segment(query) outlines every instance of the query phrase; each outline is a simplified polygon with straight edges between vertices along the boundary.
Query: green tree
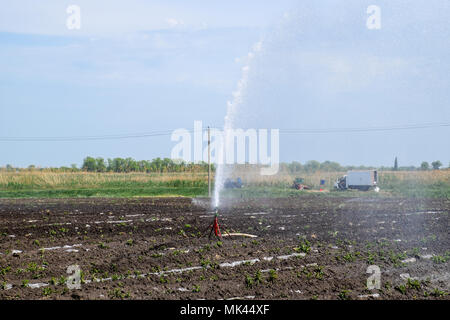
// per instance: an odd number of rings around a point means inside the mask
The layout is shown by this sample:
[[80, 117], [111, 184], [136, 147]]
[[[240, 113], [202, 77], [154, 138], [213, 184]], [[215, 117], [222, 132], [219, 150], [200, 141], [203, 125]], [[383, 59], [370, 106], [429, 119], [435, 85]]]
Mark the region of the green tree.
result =
[[115, 159], [111, 160], [110, 167], [111, 167], [111, 171], [119, 173], [121, 172], [125, 172], [125, 163], [123, 159], [121, 158], [113, 158]]
[[396, 156], [395, 158], [393, 170], [395, 171], [398, 171], [398, 161]]
[[319, 170], [320, 168], [320, 162], [319, 162], [315, 160], [311, 160], [305, 163], [307, 164], [304, 165], [304, 169], [309, 172], [314, 172]]
[[320, 170], [325, 171], [334, 172], [343, 170], [340, 164], [336, 162], [328, 161], [324, 161], [324, 162], [320, 164]]
[[100, 157], [99, 156], [96, 160], [96, 171], [99, 172], [105, 172], [107, 168], [106, 165], [106, 164], [104, 159]]
[[431, 164], [434, 170], [439, 170], [439, 169], [442, 165], [442, 164], [438, 159], [437, 161], [433, 161]]
[[425, 161], [421, 163], [420, 169], [423, 170], [429, 170], [430, 165], [429, 164], [429, 163]]
[[130, 158], [126, 158], [125, 161], [125, 172], [134, 172], [138, 171], [138, 165], [136, 161], [134, 159]]
[[95, 159], [92, 157], [86, 157], [83, 162], [82, 169], [85, 171], [92, 172], [96, 171], [97, 167], [96, 168], [97, 164], [96, 159]]
[[288, 170], [292, 173], [298, 172], [302, 170], [303, 168], [302, 164], [300, 162], [294, 161], [292, 163], [288, 164]]

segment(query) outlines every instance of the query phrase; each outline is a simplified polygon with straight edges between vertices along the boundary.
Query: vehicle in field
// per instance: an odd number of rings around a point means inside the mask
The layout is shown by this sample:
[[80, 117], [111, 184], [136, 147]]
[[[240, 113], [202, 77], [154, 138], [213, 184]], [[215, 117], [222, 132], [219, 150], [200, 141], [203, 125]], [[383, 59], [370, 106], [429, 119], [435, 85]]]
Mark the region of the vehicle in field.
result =
[[377, 170], [367, 170], [365, 171], [348, 171], [346, 175], [342, 177], [338, 178], [334, 185], [335, 188], [341, 190], [352, 189], [356, 189], [364, 191], [367, 191], [372, 188], [378, 192], [379, 190], [378, 185], [377, 187], [378, 177]]
[[228, 178], [228, 180], [227, 178], [224, 184], [224, 187], [227, 189], [241, 188], [243, 187], [243, 183], [241, 178], [239, 177], [235, 180], [237, 181], [234, 181]]
[[293, 183], [292, 188], [299, 190], [306, 190], [310, 189], [310, 187], [304, 184], [304, 179], [302, 178], [296, 178]]

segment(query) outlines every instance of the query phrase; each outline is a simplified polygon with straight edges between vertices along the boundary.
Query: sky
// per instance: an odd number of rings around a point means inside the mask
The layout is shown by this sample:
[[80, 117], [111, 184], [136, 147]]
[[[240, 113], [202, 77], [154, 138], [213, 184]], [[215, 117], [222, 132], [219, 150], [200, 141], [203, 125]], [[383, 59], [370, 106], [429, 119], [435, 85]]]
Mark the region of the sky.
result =
[[[332, 128], [367, 128], [429, 123], [450, 123], [450, 23], [450, 1], [384, 1], [380, 0], [266, 1], [157, 1], [27, 0], [8, 1], [0, 0], [0, 137], [62, 137], [97, 136], [173, 130], [180, 128], [192, 129], [195, 120], [201, 120], [204, 126], [222, 127], [227, 108], [242, 76], [242, 68], [249, 63], [248, 55], [257, 42], [263, 45], [251, 63], [245, 95], [237, 113], [236, 126], [246, 128], [325, 130]], [[397, 156], [400, 165], [419, 165], [423, 161], [440, 160], [446, 167], [450, 161], [450, 126], [409, 130], [280, 135], [280, 161], [330, 160], [350, 165], [392, 165]], [[23, 167], [30, 165], [47, 166], [80, 165], [84, 157], [131, 157], [138, 159], [169, 157], [175, 144], [168, 135], [144, 138], [88, 141], [0, 141], [0, 167], [8, 164]], [[368, 5], [376, 4], [381, 10], [381, 29], [371, 30], [366, 27]], [[70, 14], [65, 11], [70, 4], [81, 8], [81, 29], [68, 29], [66, 23]]]

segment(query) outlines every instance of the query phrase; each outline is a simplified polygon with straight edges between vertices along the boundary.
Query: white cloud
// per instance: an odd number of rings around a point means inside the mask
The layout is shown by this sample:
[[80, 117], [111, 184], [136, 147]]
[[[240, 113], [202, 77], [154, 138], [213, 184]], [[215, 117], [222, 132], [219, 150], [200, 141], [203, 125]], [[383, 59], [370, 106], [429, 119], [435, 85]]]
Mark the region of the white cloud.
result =
[[334, 52], [329, 52], [317, 51], [311, 52], [294, 51], [278, 57], [276, 59], [285, 61], [285, 64], [290, 66], [289, 71], [284, 68], [278, 72], [286, 74], [277, 75], [278, 79], [282, 79], [286, 76], [287, 81], [292, 81], [291, 77], [296, 77], [296, 75], [308, 75], [309, 81], [303, 85], [315, 87], [327, 82], [327, 89], [335, 92], [344, 91], [356, 91], [381, 81], [388, 81], [396, 77], [400, 77], [407, 78], [413, 75], [415, 62], [410, 59], [390, 56], [376, 56], [368, 54], [355, 54], [351, 55]]
[[184, 25], [184, 21], [183, 20], [179, 20], [174, 18], [170, 18], [166, 20], [170, 27], [172, 28], [180, 26], [183, 26]]
[[40, 0], [37, 6], [35, 0], [22, 0], [18, 1], [11, 1], [1, 7], [0, 14], [0, 32], [5, 32], [56, 35], [110, 35], [114, 36], [121, 33], [125, 33], [158, 30], [183, 26], [198, 30], [209, 28], [248, 27], [259, 27], [267, 24], [267, 15], [273, 16], [273, 4], [258, 4], [258, 10], [247, 10], [251, 7], [248, 3], [244, 6], [240, 1], [230, 1], [225, 3], [217, 2], [211, 2], [207, 5], [199, 1], [189, 2], [176, 2], [157, 0], [148, 1], [136, 0], [123, 1], [119, 0], [78, 0], [73, 2], [81, 8], [81, 30], [67, 30], [66, 23], [68, 16], [66, 10], [70, 2], [55, 0]]

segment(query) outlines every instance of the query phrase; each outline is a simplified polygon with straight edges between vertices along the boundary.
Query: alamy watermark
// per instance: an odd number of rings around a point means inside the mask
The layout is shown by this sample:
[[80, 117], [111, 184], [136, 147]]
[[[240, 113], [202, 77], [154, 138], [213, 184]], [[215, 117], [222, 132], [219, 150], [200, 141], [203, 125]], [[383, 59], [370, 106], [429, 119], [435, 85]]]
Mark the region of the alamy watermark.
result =
[[366, 25], [369, 30], [377, 30], [381, 29], [381, 9], [379, 6], [375, 5], [370, 5], [367, 9], [367, 14], [369, 15], [366, 22]]
[[69, 14], [66, 21], [66, 27], [70, 30], [77, 30], [81, 29], [81, 10], [79, 6], [77, 5], [69, 5], [66, 10], [66, 13]]
[[[66, 13], [69, 14], [66, 21], [66, 27], [70, 30], [77, 30], [81, 29], [81, 10], [80, 6], [72, 4], [66, 8]], [[368, 5], [366, 12], [369, 15], [366, 21], [366, 27], [370, 30], [377, 30], [381, 29], [381, 8], [376, 5]], [[172, 23], [172, 19], [169, 19], [169, 22]]]
[[[237, 129], [220, 130], [215, 128], [210, 130], [210, 134], [211, 142], [210, 146], [211, 162], [218, 164], [258, 164], [263, 165], [260, 171], [261, 175], [273, 175], [277, 173], [279, 168], [279, 129]], [[171, 136], [171, 140], [178, 143], [172, 148], [171, 157], [174, 161], [178, 159], [188, 162], [195, 162], [208, 161], [208, 132], [203, 130], [202, 121], [194, 121], [194, 130], [192, 135], [188, 129], [178, 129], [174, 131]], [[268, 139], [270, 130], [270, 142]]]
[[66, 284], [69, 290], [70, 289], [81, 289], [81, 270], [79, 266], [77, 265], [70, 265], [67, 269], [67, 274], [70, 274], [67, 278]]
[[379, 289], [381, 288], [381, 271], [378, 265], [370, 265], [365, 272], [372, 275], [368, 277], [366, 285], [368, 290]]

